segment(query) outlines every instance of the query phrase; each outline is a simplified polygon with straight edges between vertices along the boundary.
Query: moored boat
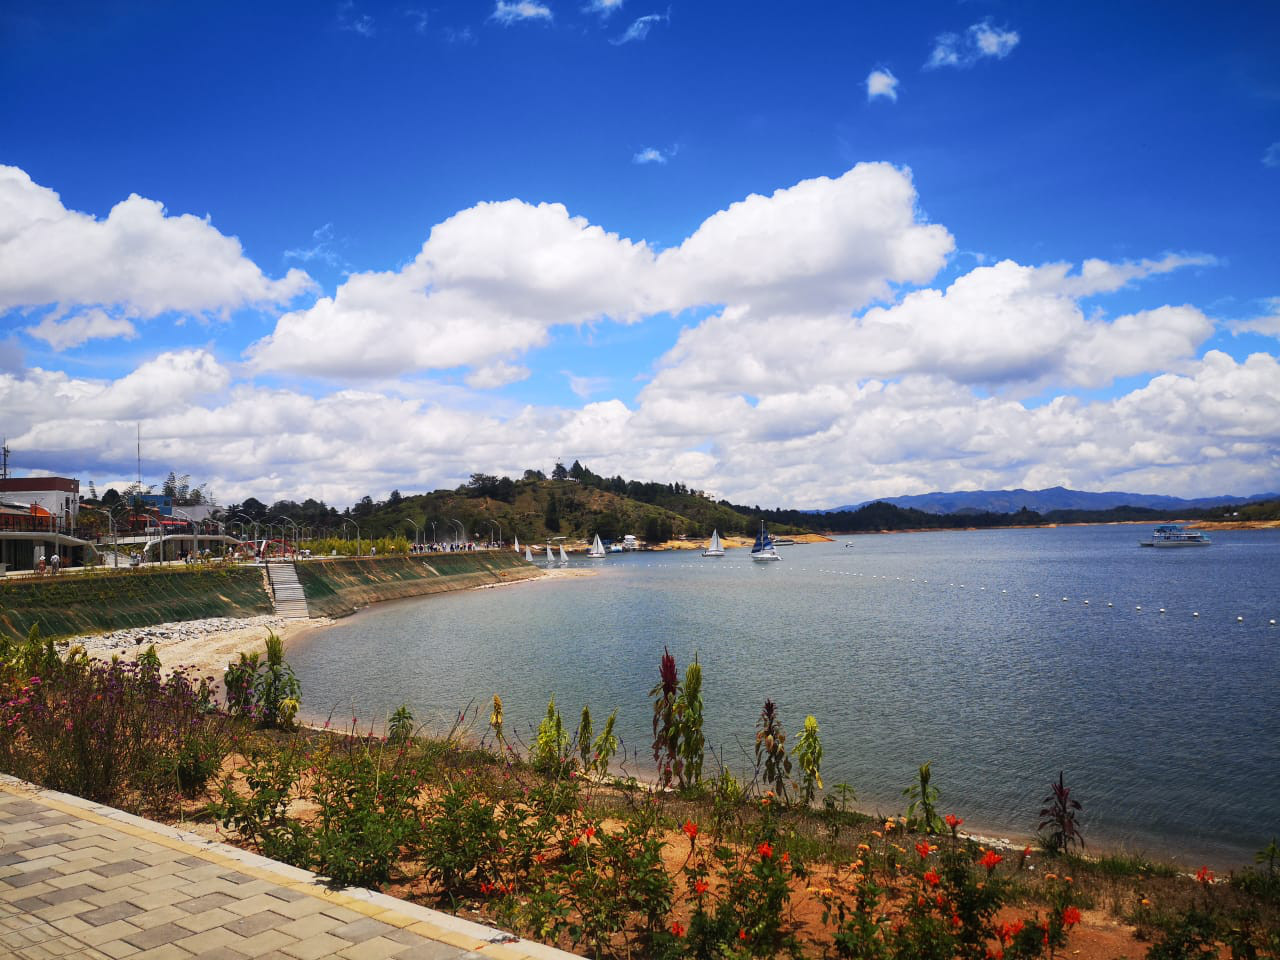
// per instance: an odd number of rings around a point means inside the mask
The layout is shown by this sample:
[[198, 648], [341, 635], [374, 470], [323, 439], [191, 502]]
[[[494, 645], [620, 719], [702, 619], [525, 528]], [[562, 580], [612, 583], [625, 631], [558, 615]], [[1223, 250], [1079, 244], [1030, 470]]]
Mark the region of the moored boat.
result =
[[1139, 541], [1139, 545], [1143, 547], [1179, 547], [1211, 545], [1212, 541], [1204, 533], [1173, 524], [1156, 526], [1150, 539]]
[[607, 556], [599, 534], [596, 534], [591, 548], [587, 554], [588, 558], [595, 559], [601, 559]]
[[756, 561], [776, 561], [782, 559], [775, 549], [774, 543], [768, 534], [763, 521], [760, 526], [760, 530], [751, 551], [751, 558]]

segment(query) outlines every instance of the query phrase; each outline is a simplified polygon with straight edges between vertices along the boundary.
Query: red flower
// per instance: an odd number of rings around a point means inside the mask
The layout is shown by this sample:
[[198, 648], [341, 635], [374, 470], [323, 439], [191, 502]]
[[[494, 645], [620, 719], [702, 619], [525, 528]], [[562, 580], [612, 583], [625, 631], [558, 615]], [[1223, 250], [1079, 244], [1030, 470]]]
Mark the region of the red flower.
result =
[[1064, 926], [1069, 927], [1079, 923], [1081, 919], [1081, 915], [1079, 909], [1074, 906], [1068, 906], [1063, 913], [1062, 921]]
[[923, 876], [924, 881], [930, 886], [935, 887], [939, 885], [940, 881], [940, 877], [936, 872], [931, 870], [925, 873]]
[[761, 842], [756, 849], [758, 854], [763, 860], [772, 857], [773, 852], [773, 848], [771, 844], [767, 842]]
[[686, 929], [677, 921], [672, 922], [671, 930], [672, 934], [677, 937], [683, 937], [686, 931]]
[[915, 846], [916, 851], [922, 859], [926, 859], [932, 851], [937, 848], [931, 846], [927, 841], [922, 841]]
[[709, 889], [709, 884], [705, 881], [700, 879], [695, 882], [695, 890], [697, 894], [702, 895]]
[[993, 851], [987, 851], [979, 862], [988, 872], [992, 871], [1003, 859], [1002, 855], [997, 854]]
[[1213, 871], [1209, 870], [1207, 866], [1203, 866], [1196, 872], [1196, 879], [1203, 884], [1208, 885], [1214, 883], [1215, 876]]
[[584, 834], [587, 839], [591, 838], [595, 836], [596, 830], [594, 826], [588, 826], [586, 829]]
[[783, 864], [789, 864], [790, 860], [789, 852], [784, 851], [781, 855], [780, 859]]
[[964, 820], [952, 814], [947, 814], [944, 819], [947, 826], [954, 831], [959, 825], [963, 824]]
[[1009, 943], [1021, 932], [1024, 927], [1023, 921], [1019, 920], [1010, 923], [1002, 923], [997, 931], [997, 935], [1001, 943], [1005, 944]]
[[739, 940], [744, 941], [748, 939], [747, 934], [744, 927], [739, 929], [738, 936]]
[[571, 847], [575, 847], [579, 845], [580, 838], [576, 836], [571, 838], [569, 842]]
[[696, 837], [698, 832], [698, 826], [691, 821], [687, 820], [683, 826], [683, 830], [692, 842]]
[[958, 914], [953, 914], [951, 918], [951, 924], [954, 928], [958, 928], [962, 926], [962, 922]]

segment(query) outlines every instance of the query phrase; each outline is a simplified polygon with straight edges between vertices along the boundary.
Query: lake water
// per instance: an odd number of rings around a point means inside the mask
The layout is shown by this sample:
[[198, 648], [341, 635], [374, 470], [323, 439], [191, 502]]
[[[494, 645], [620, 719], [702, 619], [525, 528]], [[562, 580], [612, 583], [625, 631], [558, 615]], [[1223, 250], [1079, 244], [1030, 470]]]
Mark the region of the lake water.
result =
[[665, 644], [682, 671], [695, 654], [703, 665], [707, 745], [739, 772], [750, 769], [755, 724], [766, 696], [777, 702], [791, 745], [808, 712], [821, 723], [825, 784], [849, 783], [862, 810], [899, 813], [918, 764], [930, 760], [943, 811], [965, 816], [967, 826], [1014, 838], [1034, 834], [1040, 802], [1061, 768], [1085, 808], [1082, 822], [1092, 847], [1174, 857], [1186, 865], [1237, 866], [1280, 831], [1280, 628], [1267, 622], [1280, 617], [1280, 531], [1214, 532], [1210, 548], [1139, 549], [1149, 526], [1096, 526], [869, 536], [781, 548], [782, 563], [756, 564], [740, 549], [717, 561], [689, 552], [610, 555], [605, 561], [571, 560], [599, 574], [378, 605], [303, 638], [289, 650], [311, 719], [383, 718], [403, 701], [436, 730], [472, 704], [481, 735], [493, 693], [503, 696], [509, 725], [527, 741], [553, 694], [570, 728], [588, 703], [598, 729], [615, 706], [632, 773], [651, 770], [651, 690]]

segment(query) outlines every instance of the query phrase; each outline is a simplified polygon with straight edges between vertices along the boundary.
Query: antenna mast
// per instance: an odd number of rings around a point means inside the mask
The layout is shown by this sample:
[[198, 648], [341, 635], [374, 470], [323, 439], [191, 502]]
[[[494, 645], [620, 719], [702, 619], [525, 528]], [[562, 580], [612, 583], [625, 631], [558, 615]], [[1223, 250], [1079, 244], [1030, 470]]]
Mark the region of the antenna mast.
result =
[[7, 445], [7, 438], [0, 442], [0, 479], [8, 479], [9, 475], [8, 468], [8, 461], [10, 453], [10, 449]]
[[139, 496], [141, 493], [141, 456], [140, 433], [140, 421], [137, 425], [137, 481]]

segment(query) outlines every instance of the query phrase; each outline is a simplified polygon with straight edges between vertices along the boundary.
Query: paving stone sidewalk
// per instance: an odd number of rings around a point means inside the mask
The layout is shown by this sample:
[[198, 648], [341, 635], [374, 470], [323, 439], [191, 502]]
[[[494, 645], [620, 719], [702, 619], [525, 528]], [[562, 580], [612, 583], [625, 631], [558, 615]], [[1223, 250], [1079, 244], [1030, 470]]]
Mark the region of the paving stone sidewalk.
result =
[[330, 890], [308, 872], [75, 797], [47, 791], [0, 774], [0, 956], [34, 960], [63, 957], [91, 960], [151, 960], [275, 958], [282, 960], [456, 960], [461, 957], [498, 960], [567, 960], [571, 955], [470, 922], [363, 889]]

